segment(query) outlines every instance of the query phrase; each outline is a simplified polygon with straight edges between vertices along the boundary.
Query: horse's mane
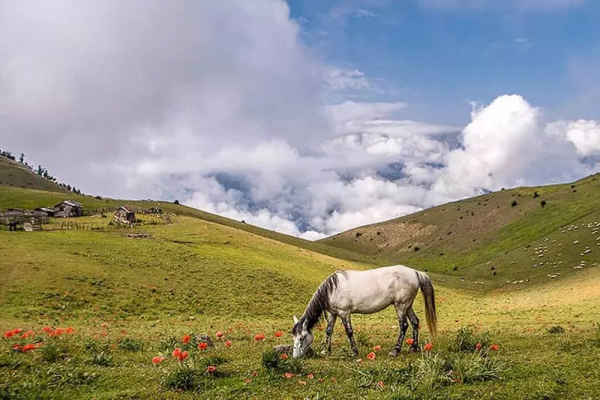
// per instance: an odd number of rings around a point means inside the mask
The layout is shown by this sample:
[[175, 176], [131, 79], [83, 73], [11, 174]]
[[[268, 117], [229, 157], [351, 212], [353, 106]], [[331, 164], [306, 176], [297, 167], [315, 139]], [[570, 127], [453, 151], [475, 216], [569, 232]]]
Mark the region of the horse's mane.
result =
[[305, 322], [307, 323], [307, 328], [310, 332], [323, 316], [325, 312], [329, 307], [330, 303], [329, 303], [331, 294], [339, 286], [339, 278], [338, 274], [340, 274], [346, 278], [348, 278], [346, 271], [337, 271], [331, 275], [322, 283], [314, 294], [311, 300], [307, 306], [304, 313], [297, 323], [294, 326], [292, 332], [294, 335], [298, 334]]

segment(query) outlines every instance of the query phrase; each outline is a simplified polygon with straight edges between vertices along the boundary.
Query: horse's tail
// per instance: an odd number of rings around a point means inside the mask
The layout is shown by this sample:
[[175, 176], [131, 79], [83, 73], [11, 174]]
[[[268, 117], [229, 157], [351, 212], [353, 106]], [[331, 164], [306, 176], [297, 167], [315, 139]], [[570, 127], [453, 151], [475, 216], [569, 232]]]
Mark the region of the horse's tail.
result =
[[437, 334], [437, 320], [434, 289], [431, 280], [427, 274], [417, 271], [418, 282], [423, 295], [425, 306], [425, 310], [426, 318], [429, 330], [434, 338]]

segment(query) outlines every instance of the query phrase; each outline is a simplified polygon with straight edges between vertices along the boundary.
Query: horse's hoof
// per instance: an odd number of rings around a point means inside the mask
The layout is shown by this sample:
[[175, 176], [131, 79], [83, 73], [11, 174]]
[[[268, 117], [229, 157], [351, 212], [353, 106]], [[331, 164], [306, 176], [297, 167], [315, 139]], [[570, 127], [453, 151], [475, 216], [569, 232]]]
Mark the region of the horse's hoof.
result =
[[421, 349], [417, 346], [411, 346], [410, 348], [409, 346], [408, 352], [411, 353], [416, 352], [420, 352]]
[[392, 350], [391, 352], [390, 350], [389, 356], [392, 357], [397, 357], [399, 353], [397, 350]]

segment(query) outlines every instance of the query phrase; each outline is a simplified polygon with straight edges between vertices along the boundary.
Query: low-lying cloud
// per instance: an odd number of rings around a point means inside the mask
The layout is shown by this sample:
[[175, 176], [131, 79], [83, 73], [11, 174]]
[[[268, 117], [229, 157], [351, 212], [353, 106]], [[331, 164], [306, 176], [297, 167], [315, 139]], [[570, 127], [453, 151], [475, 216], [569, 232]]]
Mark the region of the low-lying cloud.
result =
[[469, 125], [458, 127], [407, 119], [411, 105], [404, 102], [326, 101], [357, 90], [378, 91], [362, 72], [327, 65], [299, 40], [300, 26], [290, 18], [288, 5], [280, 0], [175, 2], [102, 0], [81, 6], [77, 1], [23, 3], [11, 0], [0, 3], [0, 144], [44, 164], [53, 174], [87, 192], [126, 198], [159, 198], [179, 201], [204, 210], [312, 240], [360, 225], [393, 218], [444, 202], [504, 187], [550, 183], [580, 178], [598, 169], [594, 162], [600, 154], [599, 125], [596, 121], [546, 121], [542, 112], [517, 95], [499, 97], [489, 104], [474, 106]]

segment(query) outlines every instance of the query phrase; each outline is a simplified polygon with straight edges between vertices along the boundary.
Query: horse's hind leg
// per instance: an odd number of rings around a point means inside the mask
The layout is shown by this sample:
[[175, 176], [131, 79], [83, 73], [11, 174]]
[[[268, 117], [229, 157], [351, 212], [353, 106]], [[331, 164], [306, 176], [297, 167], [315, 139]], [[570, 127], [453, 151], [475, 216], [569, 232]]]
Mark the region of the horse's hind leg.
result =
[[331, 341], [335, 323], [337, 318], [338, 317], [334, 314], [330, 313], [328, 319], [327, 318], [326, 336], [326, 340], [324, 348], [322, 352], [322, 354], [330, 354], [331, 352]]
[[349, 313], [347, 316], [340, 316], [350, 343], [350, 345], [351, 349], [355, 356], [358, 355], [358, 351], [353, 335], [353, 330], [351, 324], [351, 318]]
[[419, 333], [419, 320], [411, 305], [408, 311], [408, 319], [409, 319], [413, 329], [413, 333], [412, 334], [413, 338], [413, 342], [410, 348], [409, 347], [409, 352], [419, 351], [418, 339]]
[[389, 354], [390, 356], [395, 357], [400, 353], [402, 345], [408, 326], [407, 318], [406, 314], [406, 306], [403, 304], [396, 304], [395, 307], [397, 312], [399, 323], [400, 330], [397, 342], [395, 346]]

